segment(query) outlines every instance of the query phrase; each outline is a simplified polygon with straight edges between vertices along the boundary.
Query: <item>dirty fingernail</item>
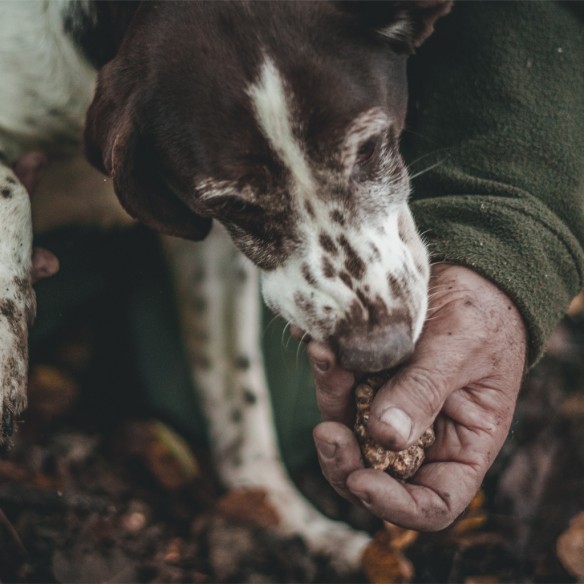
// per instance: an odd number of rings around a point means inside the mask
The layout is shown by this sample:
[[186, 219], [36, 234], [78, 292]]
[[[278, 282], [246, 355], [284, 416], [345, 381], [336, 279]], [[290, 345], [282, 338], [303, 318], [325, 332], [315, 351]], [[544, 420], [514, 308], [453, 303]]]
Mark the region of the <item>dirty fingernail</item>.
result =
[[317, 449], [319, 453], [323, 458], [332, 459], [335, 455], [337, 448], [336, 444], [316, 439], [315, 441]]
[[366, 506], [370, 505], [371, 501], [369, 493], [358, 491], [352, 491], [353, 494]]
[[412, 429], [412, 419], [401, 409], [392, 407], [383, 411], [380, 417], [380, 421], [389, 426], [396, 432], [399, 434], [402, 439], [407, 441], [409, 439]]
[[319, 372], [324, 373], [329, 370], [331, 364], [327, 361], [313, 361], [314, 366]]

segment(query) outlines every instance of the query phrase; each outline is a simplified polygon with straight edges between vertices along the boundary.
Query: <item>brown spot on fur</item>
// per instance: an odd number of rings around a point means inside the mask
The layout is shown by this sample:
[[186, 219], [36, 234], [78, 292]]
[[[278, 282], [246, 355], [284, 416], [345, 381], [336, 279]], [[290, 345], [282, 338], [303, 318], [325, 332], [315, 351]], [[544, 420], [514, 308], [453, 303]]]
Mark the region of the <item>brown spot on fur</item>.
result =
[[296, 292], [294, 295], [294, 300], [299, 309], [311, 319], [313, 319], [317, 316], [314, 304], [303, 294], [300, 292]]
[[212, 366], [210, 358], [206, 355], [202, 354], [198, 354], [193, 357], [192, 361], [194, 366], [200, 368], [204, 370], [209, 370]]
[[302, 272], [303, 276], [307, 283], [314, 287], [318, 286], [317, 285], [317, 281], [312, 274], [308, 265], [303, 263], [302, 268]]
[[253, 405], [257, 403], [257, 397], [253, 391], [247, 388], [243, 388], [243, 394], [244, 402], [248, 405]]
[[338, 249], [331, 237], [329, 235], [322, 233], [319, 238], [319, 242], [322, 248], [327, 252], [334, 256], [338, 255]]
[[12, 195], [13, 194], [11, 189], [7, 187], [3, 187], [0, 191], [0, 195], [1, 194], [3, 198], [10, 198]]
[[7, 319], [13, 331], [14, 331], [14, 322], [16, 318], [17, 312], [16, 305], [12, 300], [8, 299], [0, 299], [0, 314]]
[[360, 281], [364, 276], [366, 269], [366, 265], [343, 234], [338, 239], [339, 242], [346, 254], [346, 260], [344, 265], [348, 272], [356, 279]]
[[202, 313], [206, 311], [208, 306], [208, 302], [207, 301], [204, 297], [197, 296], [192, 299], [191, 305], [194, 310], [199, 313]]
[[323, 273], [325, 277], [331, 279], [335, 277], [336, 275], [336, 271], [334, 267], [328, 258], [326, 257], [327, 256], [323, 257], [323, 263], [322, 267]]
[[400, 298], [404, 295], [403, 292], [403, 286], [398, 279], [394, 275], [390, 273], [387, 277], [389, 286], [393, 295], [394, 296]]
[[331, 220], [336, 223], [343, 227], [346, 225], [346, 221], [344, 216], [339, 210], [335, 209], [336, 210], [331, 211], [330, 216]]
[[376, 245], [375, 243], [371, 242], [370, 245], [371, 253], [372, 251], [371, 261], [380, 261], [381, 259], [381, 253], [379, 249]]
[[352, 279], [348, 273], [343, 271], [344, 272], [339, 273], [339, 277], [348, 288], [353, 289], [353, 284]]
[[315, 218], [315, 214], [314, 209], [310, 201], [305, 201], [305, 209], [307, 213], [311, 218]]
[[32, 291], [30, 279], [15, 277], [13, 281], [18, 294], [18, 298], [24, 300], [25, 310], [25, 316], [27, 324], [31, 326], [34, 321], [36, 314], [36, 297]]
[[250, 361], [249, 357], [245, 355], [241, 355], [236, 358], [235, 364], [236, 368], [241, 370], [245, 370], [249, 369], [251, 364]]
[[205, 271], [203, 267], [199, 267], [193, 271], [190, 278], [193, 285], [199, 284], [200, 283], [204, 280], [206, 276]]

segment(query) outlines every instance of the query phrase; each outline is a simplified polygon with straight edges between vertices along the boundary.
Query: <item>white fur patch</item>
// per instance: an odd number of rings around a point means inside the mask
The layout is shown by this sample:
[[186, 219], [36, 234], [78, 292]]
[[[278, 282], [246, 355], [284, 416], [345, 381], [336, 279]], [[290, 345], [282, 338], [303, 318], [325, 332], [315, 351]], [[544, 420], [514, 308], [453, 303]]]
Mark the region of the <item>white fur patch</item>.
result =
[[86, 109], [92, 99], [95, 73], [63, 31], [62, 11], [67, 4], [66, 0], [0, 1], [0, 60], [2, 64], [2, 82], [0, 86], [0, 150], [4, 150], [9, 159], [13, 160], [25, 152], [39, 149], [50, 154], [56, 151], [60, 154], [79, 150]]
[[213, 199], [227, 196], [234, 197], [240, 197], [248, 201], [253, 201], [256, 197], [256, 192], [248, 185], [239, 186], [236, 181], [215, 179], [216, 178], [208, 177], [195, 183], [195, 191], [198, 197], [202, 202], [209, 201]]
[[274, 151], [292, 175], [294, 185], [299, 193], [309, 193], [313, 191], [313, 179], [308, 161], [298, 141], [294, 135], [290, 105], [290, 93], [276, 66], [272, 60], [266, 56], [257, 81], [248, 88], [247, 92], [251, 99], [257, 120], [263, 133]]

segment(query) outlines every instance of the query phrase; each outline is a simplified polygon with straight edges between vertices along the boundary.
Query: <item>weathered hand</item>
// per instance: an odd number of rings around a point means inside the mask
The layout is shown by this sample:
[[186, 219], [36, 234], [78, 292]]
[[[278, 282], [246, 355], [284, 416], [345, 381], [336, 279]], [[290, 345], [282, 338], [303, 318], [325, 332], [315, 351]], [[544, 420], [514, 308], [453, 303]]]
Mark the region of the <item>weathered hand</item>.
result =
[[[28, 192], [32, 196], [38, 184], [42, 171], [47, 163], [47, 158], [41, 153], [33, 152], [24, 155], [16, 162], [13, 168], [15, 174]], [[51, 252], [43, 248], [37, 247], [33, 248], [32, 263], [32, 279], [33, 283], [57, 273], [59, 269], [59, 265], [58, 258]]]
[[423, 530], [437, 530], [446, 527], [462, 512], [476, 492], [507, 436], [525, 367], [526, 331], [521, 317], [510, 299], [492, 283], [470, 269], [448, 264], [433, 265], [430, 287], [431, 298], [427, 321], [413, 355], [378, 393], [372, 407], [368, 431], [381, 444], [394, 450], [401, 450], [416, 440], [431, 423], [435, 422], [436, 442], [428, 451], [425, 463], [409, 483], [403, 483], [382, 472], [363, 468], [358, 446], [351, 428], [354, 409], [354, 375], [340, 368], [329, 348], [314, 342], [309, 343], [308, 350], [317, 386], [317, 399], [324, 422], [315, 428], [314, 435], [323, 472], [334, 488], [343, 496], [355, 502], [360, 502], [375, 515], [408, 528]]

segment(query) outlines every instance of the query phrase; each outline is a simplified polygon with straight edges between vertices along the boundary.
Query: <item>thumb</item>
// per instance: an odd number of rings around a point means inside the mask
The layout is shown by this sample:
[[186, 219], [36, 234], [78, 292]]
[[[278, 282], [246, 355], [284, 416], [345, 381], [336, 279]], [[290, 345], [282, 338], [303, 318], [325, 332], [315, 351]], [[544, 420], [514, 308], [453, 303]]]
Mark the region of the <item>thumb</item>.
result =
[[372, 404], [368, 427], [371, 437], [380, 444], [392, 450], [402, 450], [414, 443], [433, 422], [451, 393], [466, 384], [465, 365], [467, 358], [466, 347], [457, 338], [428, 335], [421, 338], [413, 357], [379, 390]]
[[409, 367], [387, 383], [378, 393], [372, 406], [368, 425], [369, 433], [374, 440], [385, 447], [396, 451], [403, 450], [416, 441], [432, 423], [442, 408], [444, 402], [448, 396], [449, 388], [445, 383], [438, 383], [415, 367]]

